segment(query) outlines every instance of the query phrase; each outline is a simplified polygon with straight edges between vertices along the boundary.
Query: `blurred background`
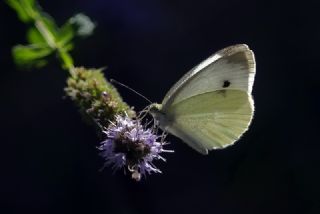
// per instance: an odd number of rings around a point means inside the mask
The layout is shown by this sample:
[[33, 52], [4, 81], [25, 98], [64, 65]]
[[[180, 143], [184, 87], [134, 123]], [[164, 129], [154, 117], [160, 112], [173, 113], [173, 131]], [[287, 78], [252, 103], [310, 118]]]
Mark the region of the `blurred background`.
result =
[[[160, 161], [155, 163], [164, 173], [150, 176], [138, 183], [118, 172], [113, 175], [111, 169], [99, 170], [103, 164], [96, 148], [100, 141], [93, 128], [84, 123], [72, 102], [64, 97], [64, 88], [67, 75], [55, 62], [40, 70], [23, 71], [16, 69], [11, 57], [11, 47], [18, 43], [25, 43], [26, 26], [18, 20], [15, 13], [2, 0], [0, 4], [0, 67], [1, 71], [0, 82], [0, 164], [1, 168], [0, 183], [0, 213], [52, 213], [118, 214], [213, 213], [217, 214], [252, 213], [305, 213], [320, 214], [320, 171], [319, 113], [320, 105], [319, 96], [320, 76], [319, 69], [320, 17], [316, 1], [307, 1], [201, 0], [120, 0], [61, 0], [47, 1], [39, 0], [41, 6], [61, 24], [71, 16], [82, 11], [98, 24], [94, 35], [78, 43], [72, 54], [77, 66], [96, 67], [108, 66], [104, 73], [109, 78], [113, 78], [133, 88], [155, 102], [160, 102], [168, 90], [183, 74], [216, 51], [232, 44], [245, 43], [256, 53], [257, 71], [253, 92], [256, 108], [254, 120], [248, 132], [234, 146], [202, 156], [188, 147], [177, 138], [171, 136], [167, 139], [173, 143], [166, 148], [175, 150], [175, 154], [165, 154], [167, 164]], [[127, 90], [119, 88], [125, 101], [140, 111], [149, 103]]]

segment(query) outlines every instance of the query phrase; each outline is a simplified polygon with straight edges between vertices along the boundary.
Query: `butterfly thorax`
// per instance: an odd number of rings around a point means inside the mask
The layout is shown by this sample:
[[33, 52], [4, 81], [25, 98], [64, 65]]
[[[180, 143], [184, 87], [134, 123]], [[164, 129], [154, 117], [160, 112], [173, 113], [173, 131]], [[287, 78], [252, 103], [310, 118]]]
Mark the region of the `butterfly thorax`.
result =
[[158, 125], [159, 125], [161, 129], [166, 130], [166, 128], [170, 123], [170, 119], [162, 110], [162, 105], [160, 104], [154, 103], [149, 106], [149, 112], [153, 117]]

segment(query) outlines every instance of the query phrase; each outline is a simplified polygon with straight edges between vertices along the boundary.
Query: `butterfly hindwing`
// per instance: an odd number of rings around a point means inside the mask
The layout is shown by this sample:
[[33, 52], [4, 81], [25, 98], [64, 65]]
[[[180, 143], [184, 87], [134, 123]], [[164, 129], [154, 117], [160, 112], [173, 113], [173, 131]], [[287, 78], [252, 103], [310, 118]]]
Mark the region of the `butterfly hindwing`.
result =
[[203, 154], [207, 154], [209, 150], [223, 148], [232, 144], [246, 131], [251, 121], [254, 109], [253, 102], [250, 95], [243, 91], [237, 90], [226, 90], [224, 91], [214, 91], [191, 97], [171, 106], [167, 111], [167, 116], [170, 122], [167, 126], [168, 131], [180, 138], [197, 151]]

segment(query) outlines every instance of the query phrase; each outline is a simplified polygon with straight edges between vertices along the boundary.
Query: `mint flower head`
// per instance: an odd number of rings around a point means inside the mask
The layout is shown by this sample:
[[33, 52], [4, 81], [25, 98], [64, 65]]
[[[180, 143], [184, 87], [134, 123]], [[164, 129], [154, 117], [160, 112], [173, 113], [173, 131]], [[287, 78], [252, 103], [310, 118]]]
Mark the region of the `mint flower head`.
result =
[[160, 159], [164, 161], [166, 160], [159, 154], [163, 152], [174, 152], [172, 151], [163, 149], [164, 142], [162, 137], [156, 135], [155, 130], [146, 128], [141, 125], [140, 120], [134, 120], [128, 117], [116, 115], [115, 122], [111, 123], [104, 133], [106, 134], [106, 139], [101, 144], [99, 148], [101, 151], [100, 155], [106, 160], [104, 166], [111, 166], [115, 170], [121, 169], [123, 168], [131, 173], [132, 178], [138, 181], [141, 179], [141, 175], [146, 177], [146, 174], [157, 173], [162, 173], [159, 169], [154, 166], [153, 161]]

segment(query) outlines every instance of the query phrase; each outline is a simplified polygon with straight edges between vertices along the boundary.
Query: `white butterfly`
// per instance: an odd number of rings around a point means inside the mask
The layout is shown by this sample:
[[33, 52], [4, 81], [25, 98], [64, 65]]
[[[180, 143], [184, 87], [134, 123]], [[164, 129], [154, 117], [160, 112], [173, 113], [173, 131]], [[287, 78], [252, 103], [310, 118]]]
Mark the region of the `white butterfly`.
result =
[[208, 154], [208, 150], [223, 148], [233, 144], [248, 128], [251, 122], [254, 111], [254, 103], [251, 95], [255, 74], [255, 70], [256, 66], [253, 52], [244, 44], [233, 45], [217, 52], [187, 73], [169, 90], [161, 104], [152, 104], [150, 107], [150, 112], [159, 124], [160, 128], [180, 138], [195, 150], [203, 154]]

